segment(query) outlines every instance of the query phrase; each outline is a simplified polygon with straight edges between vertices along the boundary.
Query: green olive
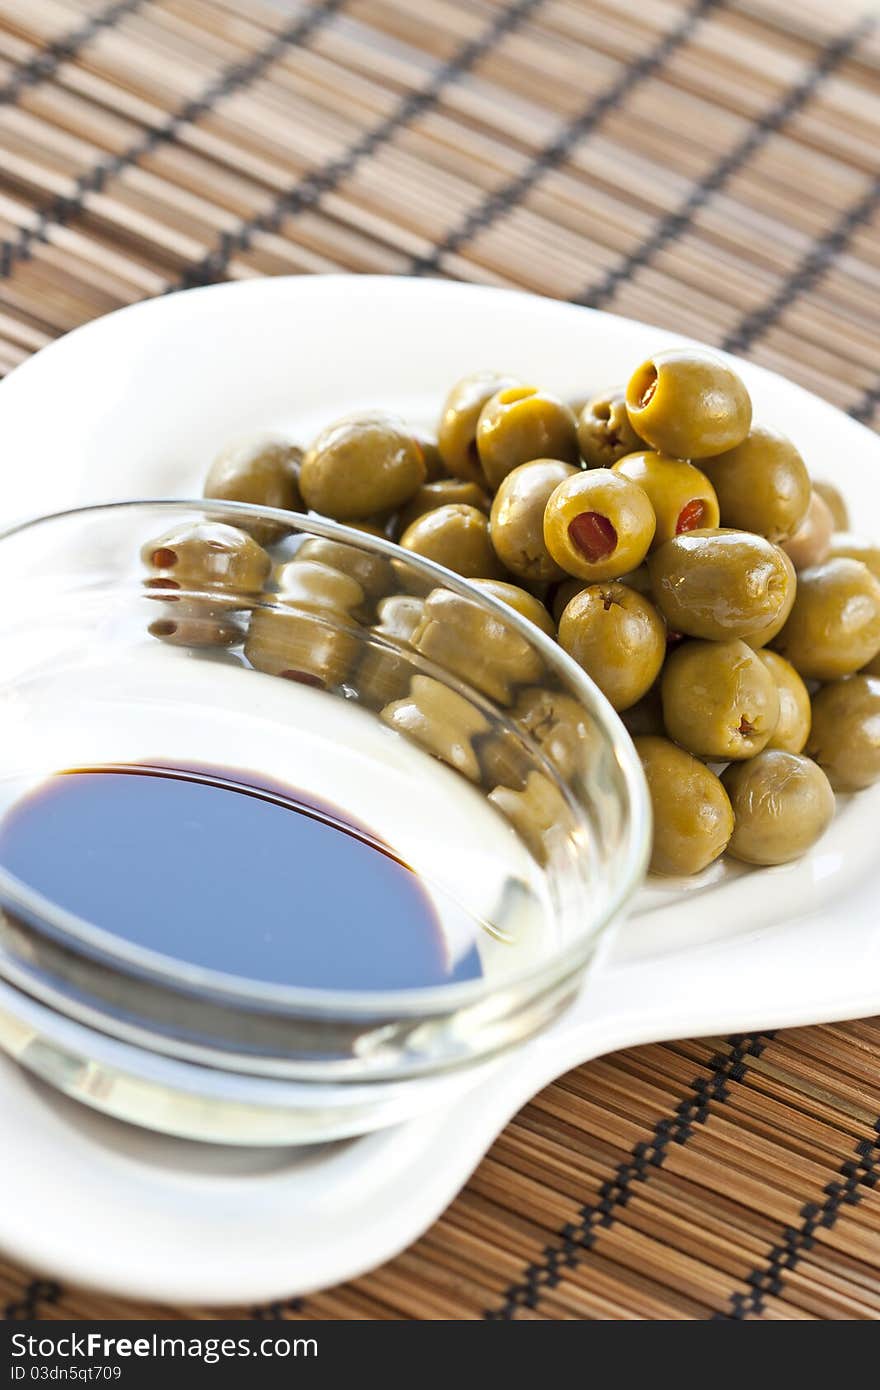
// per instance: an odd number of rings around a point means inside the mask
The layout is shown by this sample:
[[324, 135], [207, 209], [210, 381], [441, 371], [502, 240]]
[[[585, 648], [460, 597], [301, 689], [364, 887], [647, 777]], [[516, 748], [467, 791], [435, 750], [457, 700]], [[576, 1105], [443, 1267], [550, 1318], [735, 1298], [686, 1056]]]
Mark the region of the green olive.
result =
[[647, 450], [627, 455], [614, 465], [612, 471], [638, 484], [646, 493], [657, 518], [652, 550], [676, 535], [692, 530], [718, 527], [719, 505], [712, 484], [705, 474], [688, 462]]
[[564, 572], [548, 552], [544, 537], [544, 514], [549, 498], [559, 484], [579, 471], [571, 465], [552, 459], [537, 459], [516, 467], [502, 480], [492, 504], [490, 519], [491, 538], [498, 557], [512, 574], [529, 581], [547, 581], [563, 578]]
[[272, 562], [251, 534], [220, 523], [185, 524], [144, 545], [140, 554], [151, 575], [143, 583], [149, 597], [163, 604], [147, 630], [153, 637], [172, 645], [194, 648], [223, 648], [242, 642], [243, 627], [234, 617], [236, 611], [249, 610], [261, 592]]
[[636, 484], [610, 470], [593, 470], [575, 474], [558, 485], [547, 502], [544, 517], [544, 539], [551, 556], [561, 568], [570, 574], [591, 581], [614, 579], [633, 571], [642, 563], [653, 540], [656, 523], [653, 509], [644, 490]]
[[653, 598], [651, 579], [647, 564], [644, 563], [635, 570], [620, 577], [619, 582], [648, 598]]
[[562, 778], [568, 781], [584, 770], [589, 749], [595, 745], [597, 737], [596, 727], [591, 717], [577, 701], [570, 696], [545, 687], [530, 687], [521, 690], [513, 707], [513, 721], [553, 765]]
[[792, 665], [775, 652], [762, 650], [758, 654], [774, 681], [779, 699], [779, 717], [774, 731], [766, 747], [800, 754], [806, 745], [811, 725], [811, 706], [809, 693], [805, 684]]
[[254, 610], [244, 648], [245, 656], [256, 669], [314, 686], [333, 687], [342, 684], [354, 666], [359, 648], [357, 621], [367, 607], [364, 589], [353, 575], [315, 560], [303, 559], [298, 555], [277, 569], [275, 577], [279, 592], [272, 604]]
[[323, 611], [280, 607], [261, 607], [253, 612], [243, 652], [254, 669], [304, 684], [320, 687], [336, 687], [345, 680], [357, 658], [359, 638], [341, 611], [330, 608]]
[[270, 558], [253, 537], [236, 528], [222, 523], [202, 522], [184, 524], [145, 544], [140, 552], [143, 562], [156, 578], [147, 582], [148, 586], [167, 592], [177, 590], [228, 597], [230, 602], [251, 597], [260, 592], [271, 568]]
[[505, 571], [496, 554], [491, 542], [488, 517], [474, 507], [460, 504], [447, 504], [426, 513], [413, 522], [404, 532], [399, 543], [404, 549], [442, 565], [466, 578], [504, 579]]
[[874, 676], [861, 674], [823, 686], [813, 698], [812, 727], [806, 750], [827, 775], [832, 786], [840, 791], [851, 792], [866, 788], [880, 778], [880, 679]]
[[[552, 590], [551, 609], [554, 619], [558, 623], [566, 606], [574, 596], [586, 587], [585, 580], [570, 578], [562, 581]], [[642, 564], [637, 569], [619, 577], [618, 582], [651, 599], [652, 593], [650, 578], [646, 565]]]
[[736, 824], [727, 851], [735, 858], [753, 865], [782, 864], [800, 857], [812, 847], [827, 828], [834, 816], [836, 798], [825, 774], [810, 758], [782, 750], [768, 748], [750, 761], [728, 767], [722, 775], [722, 781], [730, 798]]
[[577, 412], [577, 437], [581, 455], [588, 468], [609, 467], [626, 455], [639, 449], [643, 442], [632, 427], [626, 409], [625, 388], [621, 386], [593, 397]]
[[242, 627], [233, 617], [216, 615], [209, 612], [201, 613], [197, 611], [180, 613], [168, 604], [167, 616], [158, 618], [150, 624], [148, 630], [151, 635], [169, 644], [194, 648], [225, 648], [241, 642], [243, 637]]
[[665, 738], [643, 735], [634, 740], [646, 778], [653, 811], [653, 844], [650, 865], [651, 872], [662, 875], [691, 875], [701, 872], [724, 852], [732, 834], [734, 821], [729, 798], [717, 776], [699, 760]]
[[480, 743], [480, 760], [488, 787], [504, 786], [520, 790], [525, 788], [529, 773], [534, 770], [536, 748], [566, 782], [588, 773], [590, 751], [595, 747], [598, 735], [592, 718], [577, 701], [570, 696], [543, 686], [521, 689], [513, 707], [511, 724]]
[[662, 703], [659, 684], [655, 684], [638, 702], [622, 713], [621, 718], [627, 730], [634, 739], [641, 736], [654, 736], [665, 737], [666, 731], [663, 716]]
[[[230, 444], [217, 456], [207, 476], [204, 489], [204, 497], [294, 511], [301, 510], [302, 504], [298, 483], [298, 474], [303, 456], [302, 449], [286, 440], [272, 436], [250, 436]], [[278, 524], [253, 522], [243, 526], [260, 544], [269, 544], [284, 532]]]
[[324, 537], [310, 536], [299, 547], [292, 563], [315, 562], [348, 576], [355, 580], [368, 598], [375, 600], [388, 593], [393, 584], [393, 572], [390, 561], [384, 556], [368, 550]]
[[[414, 668], [410, 638], [424, 615], [424, 601], [420, 598], [405, 594], [396, 594], [382, 599], [379, 603], [375, 622], [367, 640], [364, 644], [355, 682], [360, 699], [376, 708], [381, 708], [390, 702], [404, 697], [408, 692]], [[400, 656], [388, 648], [400, 650]]]
[[413, 430], [412, 435], [413, 439], [421, 453], [424, 461], [426, 481], [430, 483], [446, 479], [448, 475], [437, 440], [423, 430]]
[[575, 418], [569, 407], [556, 397], [530, 386], [509, 386], [497, 392], [482, 409], [477, 427], [476, 442], [483, 471], [491, 489], [496, 489], [510, 472], [521, 464], [538, 459], [557, 459], [575, 465], [579, 460]]
[[480, 769], [472, 740], [488, 731], [489, 725], [483, 714], [465, 697], [434, 678], [419, 674], [413, 676], [409, 694], [385, 707], [380, 716], [384, 723], [415, 742], [424, 749], [472, 781], [479, 781]]
[[756, 652], [739, 639], [723, 642], [687, 641], [672, 651], [666, 662], [662, 677], [661, 690], [665, 725], [671, 738], [696, 756], [716, 761], [740, 760], [752, 757], [766, 747], [777, 725], [780, 711], [779, 697], [774, 679]]
[[546, 607], [535, 597], [519, 586], [501, 581], [477, 578], [473, 580], [474, 586], [496, 598], [533, 623], [550, 637], [556, 637], [556, 627]]
[[376, 621], [373, 628], [374, 633], [387, 642], [402, 645], [408, 645], [416, 628], [423, 617], [424, 609], [424, 600], [408, 594], [395, 594], [382, 600], [378, 607]]
[[626, 710], [644, 696], [658, 678], [666, 652], [666, 630], [662, 619], [652, 603], [634, 590], [617, 582], [588, 586], [573, 598], [562, 613], [559, 629], [559, 644], [585, 670], [616, 710]]
[[366, 606], [366, 599], [363, 587], [353, 575], [315, 560], [301, 559], [297, 557], [276, 569], [275, 579], [278, 589], [278, 602], [314, 613], [326, 612], [350, 618], [363, 612]]
[[880, 579], [880, 546], [852, 532], [833, 532], [828, 553], [829, 558], [849, 558], [863, 562], [876, 578]]
[[535, 684], [542, 676], [543, 662], [532, 644], [502, 619], [483, 609], [480, 603], [443, 589], [435, 589], [425, 600], [423, 618], [412, 635], [412, 644], [421, 655], [488, 695], [501, 704], [510, 705], [519, 686]]
[[764, 538], [741, 531], [718, 529], [686, 532], [666, 542], [650, 555], [648, 562], [654, 599], [672, 631], [708, 640], [738, 638], [754, 646], [765, 645], [786, 621], [795, 600], [796, 580], [793, 564], [781, 549]]
[[498, 391], [518, 384], [514, 377], [491, 371], [482, 371], [463, 378], [452, 389], [445, 402], [439, 423], [437, 436], [439, 452], [447, 470], [453, 476], [486, 487], [486, 478], [481, 465], [476, 441], [477, 425], [483, 407]]
[[833, 530], [833, 519], [830, 509], [820, 494], [813, 489], [805, 518], [791, 537], [782, 546], [798, 571], [823, 563], [828, 558]]
[[397, 519], [397, 534], [401, 535], [410, 525], [424, 515], [445, 505], [456, 504], [474, 507], [488, 515], [491, 503], [488, 493], [476, 483], [453, 478], [447, 478], [424, 484], [400, 512]]
[[792, 442], [778, 431], [759, 425], [752, 428], [746, 438], [733, 448], [703, 461], [702, 466], [717, 495], [723, 526], [760, 534], [774, 542], [781, 542], [791, 537], [804, 520], [810, 502], [811, 486], [809, 475], [802, 457]]
[[567, 605], [575, 595], [583, 590], [586, 586], [586, 582], [582, 579], [568, 578], [556, 585], [552, 592], [551, 613], [557, 625]]
[[393, 416], [375, 413], [345, 418], [325, 428], [306, 452], [300, 471], [300, 490], [307, 507], [341, 521], [364, 518], [400, 507], [408, 501], [425, 481], [426, 471], [423, 455], [404, 422]]
[[833, 518], [834, 530], [847, 531], [850, 525], [850, 519], [847, 505], [840, 490], [833, 484], [825, 480], [813, 479], [813, 489], [821, 496], [828, 506]]
[[657, 354], [638, 367], [626, 386], [626, 402], [629, 419], [637, 434], [659, 452], [683, 459], [704, 459], [735, 447], [746, 438], [751, 424], [752, 411], [749, 395], [739, 376], [723, 362], [707, 351], [694, 348], [676, 348]]
[[797, 596], [787, 621], [773, 645], [805, 679], [829, 681], [858, 672], [880, 651], [880, 581], [858, 560], [840, 557], [803, 571], [798, 577]]
[[524, 789], [520, 791], [504, 786], [497, 787], [489, 793], [488, 799], [507, 820], [538, 862], [544, 863], [551, 857], [553, 837], [564, 835], [566, 826], [572, 817], [560, 789], [545, 775], [533, 770], [528, 773]]
[[483, 783], [489, 791], [499, 786], [522, 790], [525, 786], [529, 772], [534, 770], [534, 758], [523, 738], [510, 729], [504, 729], [479, 740], [478, 751]]

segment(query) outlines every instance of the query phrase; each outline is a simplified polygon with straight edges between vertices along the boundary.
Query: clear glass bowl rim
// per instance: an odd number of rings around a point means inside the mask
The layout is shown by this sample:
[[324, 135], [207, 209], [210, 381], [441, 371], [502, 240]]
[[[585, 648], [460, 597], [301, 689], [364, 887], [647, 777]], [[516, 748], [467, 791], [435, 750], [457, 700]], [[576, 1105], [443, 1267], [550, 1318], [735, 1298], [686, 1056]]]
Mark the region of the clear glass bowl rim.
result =
[[235, 525], [237, 518], [280, 523], [288, 529], [345, 543], [407, 563], [425, 577], [475, 602], [517, 631], [538, 650], [551, 669], [561, 676], [596, 722], [621, 771], [628, 808], [624, 817], [622, 865], [588, 937], [579, 938], [561, 951], [495, 985], [483, 979], [439, 986], [388, 991], [341, 991], [273, 985], [203, 967], [131, 943], [59, 907], [0, 867], [0, 888], [7, 897], [49, 927], [72, 948], [78, 943], [104, 961], [149, 977], [177, 992], [186, 990], [273, 1012], [338, 1017], [426, 1017], [450, 1013], [530, 984], [536, 988], [553, 978], [563, 978], [581, 965], [593, 941], [626, 904], [646, 873], [651, 841], [651, 810], [644, 774], [634, 746], [620, 718], [592, 680], [555, 641], [507, 605], [440, 564], [405, 551], [394, 542], [315, 515], [216, 499], [135, 498], [80, 506], [21, 521], [0, 530], [0, 546], [18, 535], [63, 522], [87, 521], [92, 515], [138, 511], [209, 512]]

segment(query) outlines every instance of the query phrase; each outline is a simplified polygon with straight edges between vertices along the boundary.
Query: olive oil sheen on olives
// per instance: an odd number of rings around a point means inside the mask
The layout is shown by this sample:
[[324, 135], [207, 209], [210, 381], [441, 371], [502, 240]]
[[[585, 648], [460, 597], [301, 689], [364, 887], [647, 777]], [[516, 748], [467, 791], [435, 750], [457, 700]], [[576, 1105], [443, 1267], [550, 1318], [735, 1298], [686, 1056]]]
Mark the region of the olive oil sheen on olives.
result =
[[333, 990], [389, 990], [435, 986], [480, 977], [482, 960], [473, 939], [453, 959], [429, 889], [389, 844], [341, 810], [285, 786], [234, 769], [137, 764], [113, 764], [69, 769], [51, 776], [12, 805], [0, 823], [0, 865], [56, 906], [133, 944], [193, 965], [274, 984]]

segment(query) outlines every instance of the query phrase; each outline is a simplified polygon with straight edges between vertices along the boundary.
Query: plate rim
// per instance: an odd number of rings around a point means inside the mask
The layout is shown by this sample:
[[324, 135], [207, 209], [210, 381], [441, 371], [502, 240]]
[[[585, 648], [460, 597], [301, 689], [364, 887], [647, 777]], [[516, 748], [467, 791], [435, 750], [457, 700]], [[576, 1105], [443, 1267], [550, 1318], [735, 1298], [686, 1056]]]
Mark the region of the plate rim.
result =
[[[137, 318], [169, 312], [165, 306], [224, 296], [244, 302], [283, 295], [344, 293], [349, 300], [383, 294], [457, 298], [477, 304], [503, 300], [523, 305], [525, 313], [538, 305], [542, 313], [564, 315], [582, 321], [585, 314], [599, 324], [613, 320], [621, 332], [652, 333], [669, 343], [699, 343], [699, 339], [638, 320], [571, 304], [522, 290], [427, 278], [333, 273], [324, 275], [296, 275], [222, 283], [137, 302], [82, 325], [42, 349], [10, 372], [0, 384], [0, 438], [3, 434], [6, 403], [49, 368], [78, 352], [84, 342], [97, 342]], [[131, 1261], [132, 1278], [120, 1282], [111, 1268], [114, 1256], [102, 1261], [107, 1273], [100, 1273], [101, 1251], [119, 1251], [121, 1242], [96, 1239], [89, 1249], [65, 1247], [56, 1227], [43, 1232], [38, 1255], [27, 1247], [26, 1222], [24, 1239], [11, 1243], [0, 1216], [0, 1246], [21, 1264], [32, 1263], [80, 1286], [107, 1289], [110, 1275], [117, 1281], [109, 1286], [116, 1296], [218, 1305], [285, 1295], [276, 1278], [264, 1286], [259, 1281], [260, 1257], [256, 1255], [249, 1270], [243, 1264], [241, 1282], [236, 1287], [213, 1271], [214, 1289], [210, 1287], [212, 1271], [182, 1263], [183, 1252], [176, 1250], [176, 1264], [170, 1275], [175, 1287], [169, 1296], [169, 1283], [163, 1286], [155, 1264], [150, 1274]], [[507, 1099], [496, 1098], [497, 1125], [493, 1117], [467, 1163], [463, 1177], [457, 1172], [448, 1191], [439, 1186], [425, 1217], [397, 1231], [400, 1238], [392, 1241], [376, 1255], [363, 1247], [356, 1257], [353, 1251], [313, 1288], [357, 1275], [395, 1255], [437, 1217], [468, 1176], [503, 1125], [528, 1095], [513, 1087], [500, 1087]], [[836, 406], [772, 370], [709, 345], [702, 344], [723, 359], [746, 370], [748, 374], [811, 403], [810, 409], [829, 413], [846, 433], [880, 451], [880, 440], [872, 430]], [[648, 1040], [637, 1035], [628, 1041], [626, 1029], [614, 1036], [610, 1025], [602, 1030], [597, 1052]], [[855, 995], [851, 1006], [838, 1003], [824, 1020], [862, 1015], [867, 1001], [864, 994]], [[794, 1008], [779, 1010], [780, 1021], [774, 1026], [790, 1026], [814, 1020], [815, 1009], [806, 1019]], [[650, 962], [608, 967], [609, 973], [653, 969]], [[10, 1091], [0, 1067], [0, 1108], [8, 1104]], [[578, 1035], [578, 1050], [587, 1049], [582, 1060], [598, 1054], [587, 1046], [585, 1034]], [[577, 1063], [573, 1057], [560, 1058], [553, 1074]], [[530, 1096], [545, 1081], [529, 1082], [525, 1089]], [[675, 1031], [674, 1037], [692, 1036], [686, 1019], [683, 1032]], [[57, 1168], [63, 1171], [63, 1155], [52, 1155]], [[92, 1274], [77, 1263], [92, 1259]], [[109, 1162], [118, 1161], [115, 1152], [103, 1149]], [[111, 1227], [111, 1213], [105, 1211], [102, 1224]], [[526, 1047], [540, 1048], [545, 1039], [540, 1037]], [[674, 1035], [666, 1027], [656, 1037]], [[705, 1031], [699, 1024], [692, 1032]], [[4, 1059], [3, 1066], [16, 1067]]]

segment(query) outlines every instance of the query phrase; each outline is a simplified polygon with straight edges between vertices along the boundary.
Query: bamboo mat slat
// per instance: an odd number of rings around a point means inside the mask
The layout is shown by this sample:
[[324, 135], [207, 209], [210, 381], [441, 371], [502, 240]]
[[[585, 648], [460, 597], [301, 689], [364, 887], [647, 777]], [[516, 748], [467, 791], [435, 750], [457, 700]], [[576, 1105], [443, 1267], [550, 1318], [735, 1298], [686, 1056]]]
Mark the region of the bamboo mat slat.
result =
[[[114, 0], [0, 0], [0, 374], [79, 323], [142, 298], [230, 278], [337, 270], [434, 275], [533, 290], [694, 334], [784, 373], [869, 424], [880, 425], [880, 28], [858, 0], [428, 0], [414, 7], [397, 0]], [[553, 1083], [514, 1119], [444, 1217], [411, 1250], [369, 1276], [306, 1298], [227, 1313], [265, 1319], [468, 1319], [877, 1320], [880, 1316], [880, 1020], [741, 1037], [688, 1040], [630, 1050], [592, 1062]], [[134, 1305], [35, 1277], [0, 1260], [0, 1307], [8, 1318], [216, 1317], [210, 1310]]]

